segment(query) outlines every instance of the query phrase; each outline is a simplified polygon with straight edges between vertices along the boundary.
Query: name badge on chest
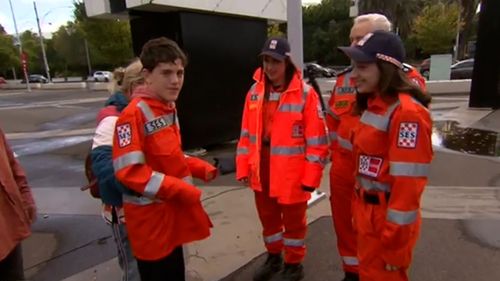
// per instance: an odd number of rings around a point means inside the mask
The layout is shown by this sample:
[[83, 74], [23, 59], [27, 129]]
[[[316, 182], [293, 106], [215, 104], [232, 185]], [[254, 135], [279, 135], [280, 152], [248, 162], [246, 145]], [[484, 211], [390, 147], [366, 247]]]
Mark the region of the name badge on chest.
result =
[[304, 136], [304, 127], [301, 121], [297, 121], [293, 124], [292, 129], [292, 138], [303, 138]]
[[158, 117], [145, 123], [144, 127], [145, 127], [146, 134], [150, 135], [151, 134], [155, 133], [163, 129], [172, 125], [174, 121], [174, 119], [173, 121], [174, 116], [173, 114], [169, 114], [167, 115]]

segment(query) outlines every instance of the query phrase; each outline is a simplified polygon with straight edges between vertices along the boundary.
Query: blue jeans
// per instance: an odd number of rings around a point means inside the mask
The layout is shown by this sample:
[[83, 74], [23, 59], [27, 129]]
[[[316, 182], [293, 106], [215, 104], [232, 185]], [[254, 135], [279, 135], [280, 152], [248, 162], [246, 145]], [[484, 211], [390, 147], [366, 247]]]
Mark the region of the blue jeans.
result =
[[141, 281], [138, 268], [137, 263], [133, 255], [128, 238], [128, 235], [125, 224], [112, 223], [111, 225], [113, 234], [117, 248], [118, 252], [118, 258], [119, 264], [122, 270], [122, 281]]

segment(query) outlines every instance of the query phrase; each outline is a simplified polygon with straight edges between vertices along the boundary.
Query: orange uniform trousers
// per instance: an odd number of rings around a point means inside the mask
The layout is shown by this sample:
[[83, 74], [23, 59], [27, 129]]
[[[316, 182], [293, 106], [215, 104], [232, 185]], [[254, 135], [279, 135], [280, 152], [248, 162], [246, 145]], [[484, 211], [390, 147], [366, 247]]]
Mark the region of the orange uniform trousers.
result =
[[[375, 194], [378, 198], [379, 204], [371, 204], [366, 202], [363, 198], [363, 191], [361, 191], [359, 196], [355, 196], [353, 203], [355, 210], [354, 215], [354, 224], [357, 231], [358, 255], [359, 259], [363, 266], [359, 270], [360, 281], [409, 281], [408, 268], [401, 268], [395, 271], [387, 271], [385, 267], [387, 263], [384, 259], [384, 252], [388, 250], [381, 244], [380, 234], [386, 220], [387, 200], [385, 194], [381, 192]], [[400, 249], [409, 253], [415, 246], [418, 236], [416, 234], [409, 242], [406, 249]], [[418, 226], [422, 222], [418, 220]], [[411, 256], [406, 257], [411, 260]]]
[[268, 146], [262, 145], [262, 151], [260, 172], [262, 187], [262, 192], [255, 191], [255, 202], [258, 213], [263, 229], [263, 234], [266, 248], [269, 253], [274, 254], [279, 254], [284, 250], [284, 257], [285, 263], [292, 264], [297, 264], [303, 262], [306, 252], [306, 248], [304, 242], [307, 230], [306, 212], [307, 208], [307, 201], [294, 204], [279, 204], [276, 198], [269, 197], [270, 150]]
[[342, 161], [344, 166], [342, 171], [351, 170], [351, 172], [346, 174], [339, 173], [339, 170], [335, 169], [330, 169], [330, 190], [331, 194], [330, 199], [334, 229], [337, 236], [337, 247], [342, 260], [343, 270], [347, 272], [357, 273], [359, 263], [357, 257], [357, 238], [353, 224], [353, 203], [355, 196], [354, 190], [355, 180], [353, 174], [354, 167], [345, 167], [347, 163], [353, 162], [351, 158]]

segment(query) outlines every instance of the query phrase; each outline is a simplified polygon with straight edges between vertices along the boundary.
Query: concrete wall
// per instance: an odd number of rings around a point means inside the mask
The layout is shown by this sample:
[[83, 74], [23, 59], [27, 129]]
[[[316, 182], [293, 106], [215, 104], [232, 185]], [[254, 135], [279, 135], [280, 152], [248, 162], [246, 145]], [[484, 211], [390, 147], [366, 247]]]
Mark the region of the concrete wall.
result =
[[[126, 0], [126, 7], [130, 9], [161, 12], [176, 10], [186, 10], [202, 12], [216, 13], [245, 16], [281, 21], [286, 21], [287, 8], [286, 7], [286, 0], [196, 0], [155, 0], [153, 4], [147, 4], [151, 1], [137, 0]], [[84, 0], [88, 16], [106, 17], [110, 15], [111, 11], [109, 0]]]
[[99, 16], [106, 15], [110, 14], [111, 10], [110, 8], [110, 4], [109, 0], [85, 0], [84, 2], [85, 4], [86, 12], [89, 17], [92, 16]]

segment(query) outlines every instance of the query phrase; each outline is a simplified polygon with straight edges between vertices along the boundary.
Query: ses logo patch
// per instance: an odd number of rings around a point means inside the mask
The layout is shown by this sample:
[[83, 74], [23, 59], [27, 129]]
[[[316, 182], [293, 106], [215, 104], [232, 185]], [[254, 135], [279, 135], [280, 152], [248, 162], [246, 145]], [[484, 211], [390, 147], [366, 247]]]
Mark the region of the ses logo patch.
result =
[[418, 123], [406, 122], [401, 122], [400, 125], [398, 136], [398, 144], [397, 142], [398, 147], [405, 148], [415, 148], [417, 143], [418, 133], [418, 127], [419, 127]]

